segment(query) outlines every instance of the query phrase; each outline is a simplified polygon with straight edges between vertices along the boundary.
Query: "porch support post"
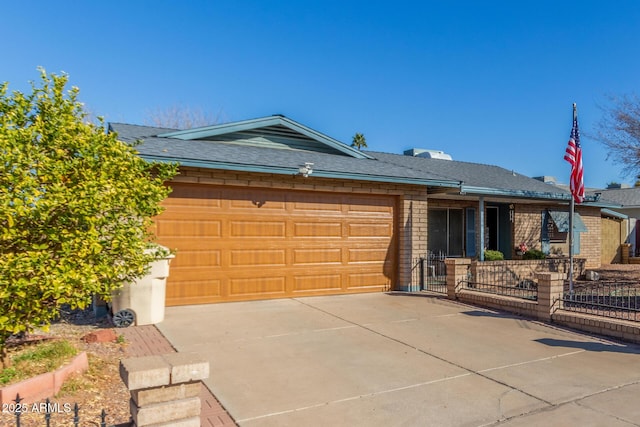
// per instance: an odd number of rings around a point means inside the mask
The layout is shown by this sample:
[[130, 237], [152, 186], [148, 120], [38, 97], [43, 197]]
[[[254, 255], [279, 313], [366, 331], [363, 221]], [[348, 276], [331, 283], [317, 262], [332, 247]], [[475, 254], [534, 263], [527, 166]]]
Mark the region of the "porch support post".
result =
[[479, 201], [479, 221], [480, 243], [480, 247], [479, 260], [484, 261], [485, 237], [485, 213], [484, 196], [480, 196]]

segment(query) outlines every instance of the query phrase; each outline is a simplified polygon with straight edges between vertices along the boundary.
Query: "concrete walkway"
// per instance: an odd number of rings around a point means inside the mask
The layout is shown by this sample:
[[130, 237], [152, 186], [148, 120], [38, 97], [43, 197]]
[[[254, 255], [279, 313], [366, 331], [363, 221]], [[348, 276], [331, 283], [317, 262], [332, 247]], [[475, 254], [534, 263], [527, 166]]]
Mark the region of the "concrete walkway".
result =
[[210, 360], [211, 372], [207, 385], [240, 426], [537, 426], [640, 426], [640, 346], [620, 344], [509, 315], [460, 304], [439, 298], [404, 294], [361, 294], [345, 296], [318, 297], [168, 308], [164, 322], [157, 326], [178, 351], [196, 351]]

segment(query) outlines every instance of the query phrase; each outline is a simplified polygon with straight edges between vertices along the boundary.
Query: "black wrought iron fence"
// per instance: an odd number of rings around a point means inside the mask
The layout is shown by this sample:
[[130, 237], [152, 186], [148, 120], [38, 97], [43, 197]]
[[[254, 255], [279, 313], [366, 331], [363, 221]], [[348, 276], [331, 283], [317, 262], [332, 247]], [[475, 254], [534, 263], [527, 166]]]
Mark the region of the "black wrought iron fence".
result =
[[464, 287], [476, 291], [536, 301], [538, 297], [538, 284], [535, 278], [535, 269], [525, 268], [517, 262], [511, 261], [505, 261], [503, 262], [489, 262], [477, 263], [473, 265], [467, 281], [463, 282]]
[[435, 252], [427, 251], [425, 257], [414, 258], [413, 281], [414, 285], [418, 286], [420, 290], [423, 290], [447, 294], [446, 281], [446, 266], [445, 261], [446, 255], [442, 252]]
[[[16, 427], [22, 427], [25, 415], [30, 414], [31, 418], [39, 418], [42, 420], [36, 425], [50, 427], [56, 425], [51, 423], [62, 418], [66, 418], [65, 425], [72, 423], [73, 427], [79, 427], [81, 424], [80, 408], [78, 404], [52, 402], [47, 398], [45, 402], [25, 403], [18, 393], [15, 399], [8, 403], [2, 404], [2, 414], [13, 419]], [[89, 419], [91, 417], [83, 417], [83, 425], [93, 425], [103, 427], [117, 427], [114, 425], [107, 425], [106, 419], [108, 414], [103, 408], [100, 415]], [[128, 424], [120, 424], [119, 427], [123, 427]]]
[[640, 321], [640, 284], [631, 282], [597, 282], [599, 283], [578, 284], [574, 284], [573, 292], [570, 291], [568, 282], [565, 286], [562, 298], [562, 309], [570, 311], [611, 318], [635, 321]]

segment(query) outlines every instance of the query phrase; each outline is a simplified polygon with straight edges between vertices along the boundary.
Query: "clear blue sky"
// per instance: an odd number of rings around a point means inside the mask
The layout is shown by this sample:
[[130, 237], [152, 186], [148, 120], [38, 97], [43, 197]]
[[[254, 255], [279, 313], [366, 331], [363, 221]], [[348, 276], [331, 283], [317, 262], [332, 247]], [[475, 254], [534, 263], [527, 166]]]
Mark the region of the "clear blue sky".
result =
[[633, 177], [619, 176], [620, 167], [608, 159], [603, 146], [587, 137], [600, 119], [607, 95], [635, 93], [640, 76], [640, 0], [596, 1], [386, 1], [133, 1], [5, 1], [0, 2], [1, 38], [0, 81], [8, 81], [11, 89], [28, 90], [28, 82], [38, 78], [36, 66], [44, 66], [48, 72], [68, 72], [71, 84], [80, 87], [81, 99], [91, 111], [111, 121], [142, 124], [150, 111], [180, 105], [221, 113], [226, 122], [280, 113], [348, 144], [355, 132], [364, 133], [370, 150], [400, 153], [411, 146], [443, 150], [458, 160], [498, 165], [529, 176], [550, 175], [568, 183], [570, 166], [562, 159], [570, 131], [573, 101], [578, 104], [587, 187], [603, 187], [610, 181], [634, 183]]

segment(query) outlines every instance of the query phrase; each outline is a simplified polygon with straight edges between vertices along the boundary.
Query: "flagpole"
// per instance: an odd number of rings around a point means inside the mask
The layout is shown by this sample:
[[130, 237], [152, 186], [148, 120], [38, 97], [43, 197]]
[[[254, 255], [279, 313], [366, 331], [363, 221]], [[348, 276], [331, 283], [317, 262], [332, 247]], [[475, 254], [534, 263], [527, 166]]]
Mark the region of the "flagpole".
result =
[[[574, 249], [573, 226], [574, 218], [575, 202], [575, 198], [572, 193], [570, 203], [569, 228], [569, 250], [570, 254], [569, 258], [570, 262], [569, 269], [569, 289], [570, 299], [573, 299], [573, 261]], [[575, 123], [577, 116], [577, 107], [576, 103], [573, 103], [573, 123]]]
[[573, 256], [574, 250], [573, 227], [574, 214], [575, 202], [572, 194], [570, 204], [569, 229], [569, 248], [570, 254], [569, 258], [570, 262], [569, 269], [569, 289], [570, 299], [573, 299]]

